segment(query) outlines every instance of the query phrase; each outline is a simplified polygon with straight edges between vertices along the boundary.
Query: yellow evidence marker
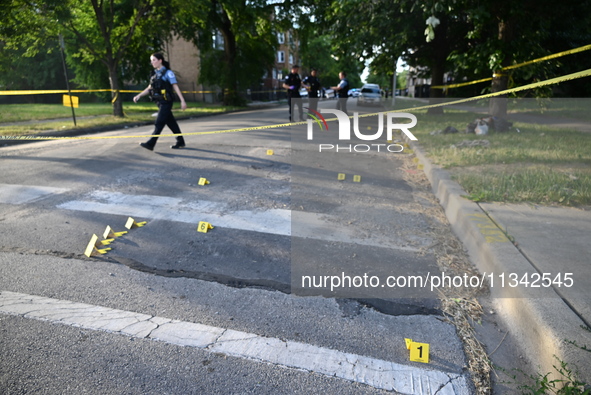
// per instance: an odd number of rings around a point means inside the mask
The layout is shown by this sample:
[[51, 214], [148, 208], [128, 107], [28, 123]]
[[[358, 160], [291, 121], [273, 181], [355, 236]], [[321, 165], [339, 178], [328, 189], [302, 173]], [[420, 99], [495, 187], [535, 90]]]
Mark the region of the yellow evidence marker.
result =
[[267, 155], [274, 155], [274, 151], [270, 149], [268, 150], [267, 151]]
[[101, 244], [106, 245], [104, 244], [108, 244], [114, 239], [110, 239], [110, 241], [106, 240], [99, 242], [97, 234], [93, 234], [86, 248], [84, 253], [87, 257], [91, 257], [92, 255], [101, 254], [106, 254], [111, 248], [100, 249], [96, 248]]
[[359, 175], [354, 175], [353, 180], [355, 182], [361, 182], [361, 176]]
[[337, 179], [340, 181], [341, 181], [345, 180], [346, 176], [345, 173], [338, 173], [338, 175]]
[[201, 177], [198, 182], [198, 185], [203, 186], [211, 183], [210, 182], [210, 181], [205, 178]]
[[409, 351], [410, 349], [410, 347], [412, 343], [412, 339], [405, 338], [404, 340], [405, 340], [406, 347]]
[[137, 222], [131, 217], [129, 217], [125, 225], [125, 228], [130, 229], [131, 229], [134, 227], [143, 227], [147, 222], [145, 221], [141, 222]]
[[114, 232], [112, 228], [111, 227], [107, 225], [107, 226], [103, 234], [103, 238], [107, 239], [110, 238], [114, 238], [119, 237], [129, 232], [125, 231], [119, 232]]
[[410, 346], [410, 361], [417, 362], [425, 363], [429, 363], [429, 344], [425, 343], [420, 343], [412, 342]]
[[198, 225], [197, 231], [203, 233], [207, 233], [209, 229], [213, 229], [214, 228], [211, 224], [207, 222], [201, 221]]

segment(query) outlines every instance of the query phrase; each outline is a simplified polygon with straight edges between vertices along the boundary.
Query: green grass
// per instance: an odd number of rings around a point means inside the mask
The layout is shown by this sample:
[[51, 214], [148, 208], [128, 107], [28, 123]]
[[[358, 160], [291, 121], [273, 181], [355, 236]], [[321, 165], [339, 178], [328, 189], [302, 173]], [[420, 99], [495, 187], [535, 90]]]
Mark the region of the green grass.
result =
[[[428, 115], [426, 110], [406, 110], [417, 116], [418, 124], [412, 129], [431, 161], [447, 169], [466, 191], [469, 197], [478, 201], [525, 202], [538, 204], [584, 206], [591, 206], [591, 133], [587, 133], [516, 121], [511, 131], [502, 133], [492, 132], [485, 136], [461, 133], [479, 115], [469, 112], [447, 108], [444, 115]], [[35, 134], [41, 131], [74, 129], [70, 108], [55, 104], [21, 104], [17, 105], [0, 105], [0, 135]], [[154, 122], [152, 115], [157, 109], [153, 103], [141, 102], [124, 104], [125, 119], [113, 117], [111, 103], [95, 104], [82, 104], [76, 111], [78, 128], [85, 128]], [[589, 99], [568, 99], [544, 100], [545, 107], [540, 107], [539, 101], [531, 100], [509, 101], [510, 113], [529, 114], [580, 119], [584, 122], [591, 118]], [[177, 102], [174, 112], [179, 116], [195, 116], [225, 112], [236, 108], [200, 103], [188, 103], [189, 108], [182, 113]], [[419, 100], [397, 99], [396, 107], [402, 109], [425, 106], [424, 102]], [[484, 140], [489, 142], [488, 146], [465, 147], [457, 148], [453, 146], [465, 140]], [[432, 131], [443, 129], [448, 126], [454, 126], [460, 133], [444, 135], [430, 135]], [[471, 106], [484, 108], [483, 103], [473, 102]], [[12, 122], [19, 124], [5, 125]]]
[[[427, 116], [425, 109], [414, 112], [418, 119], [418, 125], [412, 129], [431, 161], [450, 171], [453, 177], [467, 192], [470, 198], [477, 201], [526, 202], [551, 205], [586, 206], [591, 205], [591, 133], [587, 133], [528, 123], [515, 123], [511, 131], [499, 133], [494, 131], [484, 136], [462, 133], [468, 123], [478, 117], [474, 114], [457, 110], [447, 110], [444, 115]], [[488, 140], [489, 146], [459, 147], [454, 146], [466, 140]], [[461, 133], [430, 135], [432, 131], [443, 129], [448, 126], [455, 126]]]
[[[94, 103], [92, 104], [82, 104], [75, 110], [77, 126], [74, 126], [71, 108], [56, 104], [10, 104], [0, 105], [0, 135], [19, 135], [34, 134], [42, 131], [57, 130], [66, 130], [99, 127], [111, 125], [121, 125], [153, 122], [152, 114], [158, 110], [154, 103], [128, 103], [123, 106], [125, 117], [121, 118], [112, 116], [112, 107], [110, 103]], [[206, 104], [199, 102], [189, 102], [186, 111], [180, 111], [180, 106], [177, 102], [173, 110], [176, 116], [196, 116], [220, 113], [238, 109], [233, 107]]]
[[[0, 123], [6, 123], [62, 118], [67, 118], [72, 116], [72, 112], [70, 108], [62, 105], [52, 104], [4, 104], [0, 106]], [[110, 104], [84, 104], [80, 107], [75, 109], [76, 116], [92, 116], [109, 114], [109, 110], [112, 108]]]
[[591, 104], [591, 99], [581, 98], [541, 98], [539, 99], [519, 99], [509, 100], [508, 109], [509, 114], [536, 114], [559, 118], [572, 118], [587, 121], [591, 121], [591, 113], [588, 111]]
[[572, 369], [564, 362], [555, 357], [560, 364], [559, 366], [554, 365], [554, 368], [561, 378], [554, 379], [550, 378], [550, 372], [544, 375], [540, 374], [530, 376], [530, 380], [532, 384], [519, 386], [522, 394], [539, 395], [553, 394], [560, 395], [591, 395], [591, 386], [588, 384], [578, 379]]
[[475, 174], [469, 170], [456, 172], [455, 179], [470, 193], [469, 197], [476, 201], [496, 201], [531, 202], [551, 204], [556, 203], [575, 206], [588, 205], [591, 201], [591, 173], [587, 172], [556, 171], [547, 167], [527, 167], [518, 170], [510, 169], [499, 171], [483, 171]]
[[[575, 119], [588, 122], [591, 121], [591, 113], [588, 108], [591, 108], [591, 99], [584, 98], [515, 98], [507, 100], [507, 109], [509, 116], [513, 114], [538, 115], [555, 118], [566, 118]], [[409, 98], [401, 99], [396, 98], [396, 108], [402, 109], [405, 108], [420, 107], [428, 105], [427, 100], [407, 99]], [[488, 112], [488, 100], [475, 100], [459, 104], [459, 105], [472, 107], [483, 113]], [[462, 98], [446, 98], [444, 99], [438, 99], [437, 103], [441, 103], [453, 101], [462, 100]], [[391, 101], [387, 98], [386, 103]], [[448, 107], [445, 112], [449, 112]]]

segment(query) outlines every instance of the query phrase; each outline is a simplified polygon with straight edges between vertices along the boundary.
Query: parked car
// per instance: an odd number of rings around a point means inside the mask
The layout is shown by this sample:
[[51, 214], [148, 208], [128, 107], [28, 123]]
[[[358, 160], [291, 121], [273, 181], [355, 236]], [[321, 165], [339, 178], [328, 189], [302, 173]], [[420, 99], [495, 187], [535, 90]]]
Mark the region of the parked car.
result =
[[359, 96], [361, 88], [354, 88], [350, 90], [349, 89], [348, 95], [349, 97], [353, 97], [355, 98]]
[[357, 104], [360, 106], [365, 105], [381, 105], [381, 91], [379, 85], [375, 84], [364, 84], [361, 89], [359, 95], [357, 99], [358, 100]]
[[323, 98], [330, 99], [331, 99], [335, 98], [335, 92], [333, 89], [327, 88], [325, 89], [323, 89]]

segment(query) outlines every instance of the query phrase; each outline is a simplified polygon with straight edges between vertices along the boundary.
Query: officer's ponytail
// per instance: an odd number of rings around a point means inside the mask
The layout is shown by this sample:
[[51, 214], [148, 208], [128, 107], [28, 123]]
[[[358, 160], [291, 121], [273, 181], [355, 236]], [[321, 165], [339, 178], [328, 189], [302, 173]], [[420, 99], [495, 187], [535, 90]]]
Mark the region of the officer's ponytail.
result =
[[155, 53], [151, 55], [160, 60], [162, 60], [162, 65], [166, 68], [170, 70], [170, 66], [169, 62], [164, 59], [164, 55], [161, 53]]

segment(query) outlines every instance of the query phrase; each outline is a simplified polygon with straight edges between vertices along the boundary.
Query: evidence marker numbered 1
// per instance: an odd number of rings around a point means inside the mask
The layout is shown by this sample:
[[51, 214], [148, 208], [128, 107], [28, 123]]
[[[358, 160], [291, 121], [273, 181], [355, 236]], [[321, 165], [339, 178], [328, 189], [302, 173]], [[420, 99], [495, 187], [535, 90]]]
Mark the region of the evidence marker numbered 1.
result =
[[410, 361], [417, 362], [425, 363], [429, 363], [429, 344], [425, 343], [420, 343], [412, 342], [410, 346]]

